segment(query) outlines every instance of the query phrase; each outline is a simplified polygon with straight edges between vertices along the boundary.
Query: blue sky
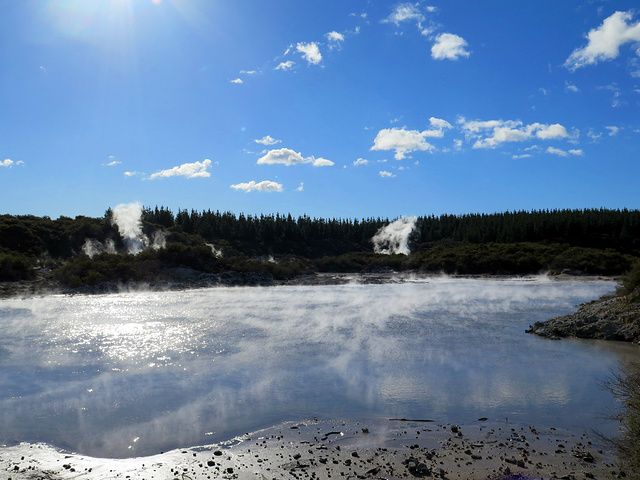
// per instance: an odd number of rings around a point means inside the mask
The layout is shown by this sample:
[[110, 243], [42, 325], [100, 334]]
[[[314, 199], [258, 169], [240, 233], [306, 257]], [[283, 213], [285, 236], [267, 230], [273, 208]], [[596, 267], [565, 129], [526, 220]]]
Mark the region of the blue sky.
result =
[[565, 208], [640, 208], [640, 8], [632, 1], [435, 1], [398, 3], [360, 0], [284, 1], [230, 0], [0, 0], [0, 213], [60, 216], [101, 216], [108, 207], [126, 203], [251, 214], [272, 213], [351, 218]]

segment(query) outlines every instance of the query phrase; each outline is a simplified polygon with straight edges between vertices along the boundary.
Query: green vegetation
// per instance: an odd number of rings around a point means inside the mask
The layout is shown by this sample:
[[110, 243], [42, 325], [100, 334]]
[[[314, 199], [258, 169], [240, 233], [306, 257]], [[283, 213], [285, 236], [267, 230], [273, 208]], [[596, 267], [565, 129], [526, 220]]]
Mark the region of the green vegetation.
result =
[[613, 395], [620, 402], [621, 410], [612, 417], [620, 423], [620, 435], [614, 439], [606, 439], [617, 451], [618, 459], [628, 478], [632, 480], [640, 480], [640, 365], [632, 364], [614, 375], [612, 379], [606, 385]]
[[4, 253], [0, 255], [0, 280], [9, 281], [28, 280], [34, 278], [33, 267], [30, 260], [26, 257], [22, 255], [14, 253]]
[[388, 219], [372, 218], [359, 220], [323, 219], [285, 215], [256, 216], [208, 211], [201, 212], [180, 210], [175, 214], [163, 206], [143, 209], [141, 220], [141, 234], [149, 240], [159, 233], [166, 241], [135, 255], [127, 253], [127, 243], [112, 221], [113, 213], [109, 208], [103, 218], [77, 217], [61, 217], [55, 220], [45, 217], [0, 215], [0, 281], [30, 280], [50, 272], [54, 280], [69, 287], [138, 281], [152, 282], [175, 279], [189, 271], [191, 276], [229, 272], [263, 275], [277, 279], [287, 279], [307, 273], [326, 272], [414, 271], [468, 274], [526, 274], [547, 271], [557, 273], [567, 270], [606, 275], [621, 274], [631, 270], [628, 282], [638, 284], [639, 268], [633, 264], [640, 256], [640, 211], [599, 209], [514, 212], [487, 214], [428, 216], [417, 218], [414, 230], [409, 240], [411, 255], [386, 255], [373, 253], [372, 238], [380, 228], [390, 223]]
[[635, 301], [640, 301], [640, 260], [636, 260], [631, 270], [627, 272], [627, 274], [622, 277], [622, 283], [618, 291], [619, 295], [627, 295], [632, 296]]

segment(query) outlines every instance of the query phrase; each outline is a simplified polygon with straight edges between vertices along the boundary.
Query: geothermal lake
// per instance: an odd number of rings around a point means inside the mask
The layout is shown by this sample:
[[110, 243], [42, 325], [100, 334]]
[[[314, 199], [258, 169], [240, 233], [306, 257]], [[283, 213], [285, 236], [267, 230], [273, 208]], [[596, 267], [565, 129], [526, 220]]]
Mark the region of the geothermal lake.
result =
[[524, 334], [531, 323], [575, 310], [575, 305], [615, 290], [613, 281], [554, 281], [545, 277], [510, 279], [468, 279], [437, 277], [388, 284], [327, 286], [287, 286], [263, 288], [216, 288], [164, 293], [141, 292], [88, 296], [58, 296], [0, 300], [0, 443], [41, 442], [92, 456], [134, 457], [181, 447], [209, 444], [285, 421], [301, 421], [308, 418], [386, 421], [391, 418], [431, 419], [441, 423], [467, 423], [484, 416], [494, 421], [553, 426], [580, 432], [592, 428], [615, 429], [598, 418], [615, 406], [612, 397], [599, 386], [620, 363], [640, 359], [637, 345], [575, 340], [552, 341]]

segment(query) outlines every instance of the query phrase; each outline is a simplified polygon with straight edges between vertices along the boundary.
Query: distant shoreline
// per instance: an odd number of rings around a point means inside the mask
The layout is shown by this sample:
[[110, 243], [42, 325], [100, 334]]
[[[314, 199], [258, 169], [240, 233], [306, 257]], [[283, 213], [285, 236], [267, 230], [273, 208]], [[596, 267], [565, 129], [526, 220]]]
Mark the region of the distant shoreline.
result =
[[174, 270], [174, 279], [154, 282], [130, 282], [126, 283], [104, 282], [97, 285], [89, 285], [78, 287], [70, 287], [62, 285], [51, 278], [51, 275], [41, 275], [39, 279], [13, 282], [0, 282], [0, 298], [31, 297], [53, 295], [83, 295], [117, 293], [140, 290], [153, 291], [172, 291], [219, 287], [251, 287], [258, 286], [265, 287], [291, 285], [304, 286], [344, 285], [356, 281], [363, 284], [404, 283], [421, 279], [449, 277], [454, 278], [486, 278], [490, 279], [533, 278], [545, 276], [552, 280], [563, 281], [597, 281], [601, 280], [616, 281], [618, 276], [591, 275], [578, 273], [505, 275], [486, 274], [468, 275], [453, 275], [442, 273], [430, 273], [406, 271], [398, 272], [391, 271], [364, 273], [333, 273], [323, 272], [301, 275], [285, 280], [275, 279], [270, 275], [230, 271], [216, 274], [203, 273], [190, 269], [183, 268]]

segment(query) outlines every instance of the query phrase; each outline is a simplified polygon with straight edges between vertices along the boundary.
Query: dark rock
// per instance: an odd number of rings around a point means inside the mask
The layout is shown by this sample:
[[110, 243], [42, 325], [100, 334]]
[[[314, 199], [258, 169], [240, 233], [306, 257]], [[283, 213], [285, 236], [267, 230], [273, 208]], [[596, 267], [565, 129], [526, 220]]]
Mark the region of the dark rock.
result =
[[541, 322], [535, 323], [525, 332], [552, 339], [568, 337], [624, 341], [640, 343], [640, 302], [637, 298], [640, 294], [640, 290], [626, 296], [605, 296], [595, 301], [581, 304], [576, 312]]

